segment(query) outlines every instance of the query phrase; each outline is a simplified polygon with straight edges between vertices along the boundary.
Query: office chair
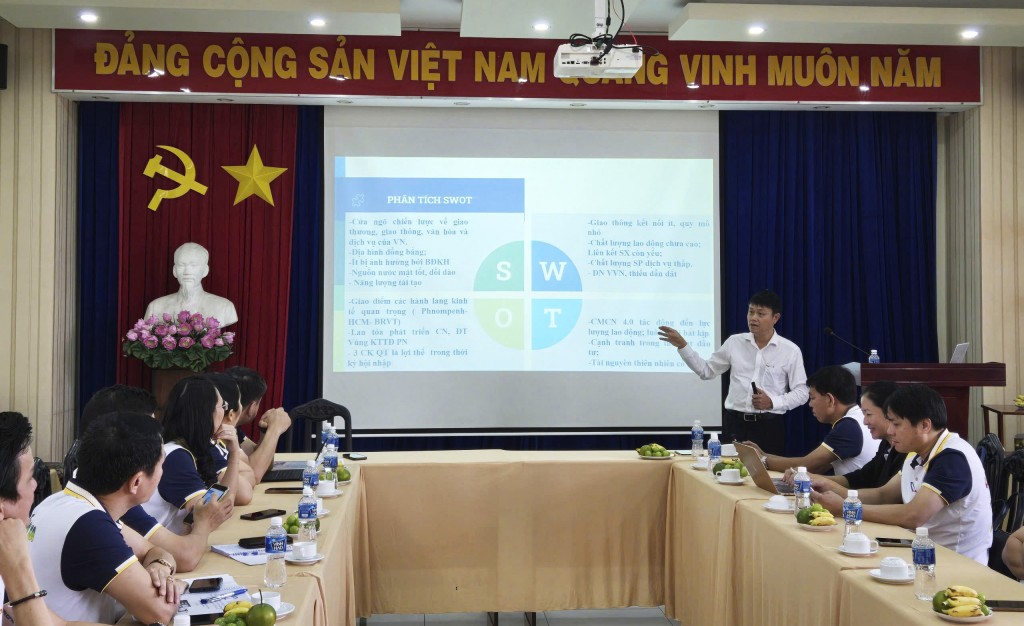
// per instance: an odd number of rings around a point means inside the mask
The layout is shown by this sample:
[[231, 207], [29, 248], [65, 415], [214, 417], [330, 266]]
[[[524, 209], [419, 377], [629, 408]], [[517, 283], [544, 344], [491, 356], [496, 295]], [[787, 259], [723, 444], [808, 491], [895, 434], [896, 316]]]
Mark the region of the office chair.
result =
[[344, 406], [325, 399], [316, 399], [292, 409], [289, 413], [293, 420], [293, 424], [302, 423], [301, 435], [303, 439], [303, 452], [319, 452], [322, 446], [322, 430], [324, 422], [334, 422], [335, 417], [341, 417], [344, 421], [344, 449], [338, 451], [339, 453], [352, 452], [352, 419], [350, 411]]

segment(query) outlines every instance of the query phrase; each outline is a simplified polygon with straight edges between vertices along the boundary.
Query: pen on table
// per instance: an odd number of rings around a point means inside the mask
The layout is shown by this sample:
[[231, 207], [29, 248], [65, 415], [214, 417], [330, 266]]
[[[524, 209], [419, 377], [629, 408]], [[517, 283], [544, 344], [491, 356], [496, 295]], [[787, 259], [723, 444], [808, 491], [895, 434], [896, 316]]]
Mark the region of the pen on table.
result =
[[205, 604], [226, 599], [246, 593], [246, 589], [243, 587], [230, 592], [228, 592], [207, 598], [202, 599], [200, 603]]

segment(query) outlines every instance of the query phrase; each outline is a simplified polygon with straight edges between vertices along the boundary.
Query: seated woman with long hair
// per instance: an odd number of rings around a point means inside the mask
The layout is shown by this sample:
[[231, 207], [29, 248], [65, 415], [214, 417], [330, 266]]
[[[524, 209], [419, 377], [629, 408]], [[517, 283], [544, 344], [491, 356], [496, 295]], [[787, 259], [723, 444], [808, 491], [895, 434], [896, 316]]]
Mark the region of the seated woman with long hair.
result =
[[[243, 461], [235, 430], [224, 422], [226, 403], [212, 382], [199, 375], [182, 379], [171, 390], [163, 416], [164, 470], [158, 488], [149, 502], [143, 505], [146, 511], [170, 531], [181, 534], [185, 531], [184, 519], [208, 488], [216, 482], [228, 487], [227, 497], [233, 498], [236, 504], [243, 505], [252, 500], [252, 490], [247, 481], [239, 479]], [[219, 473], [212, 449], [216, 440], [222, 441], [228, 452], [227, 463]]]

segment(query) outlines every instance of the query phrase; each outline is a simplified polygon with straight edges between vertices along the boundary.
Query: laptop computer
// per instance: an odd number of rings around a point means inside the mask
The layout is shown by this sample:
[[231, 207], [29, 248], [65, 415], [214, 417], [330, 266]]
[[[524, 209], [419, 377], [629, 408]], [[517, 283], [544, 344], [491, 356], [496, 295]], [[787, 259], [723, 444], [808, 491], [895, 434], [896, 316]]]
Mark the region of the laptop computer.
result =
[[784, 482], [783, 478], [772, 478], [756, 450], [751, 446], [740, 443], [735, 443], [736, 450], [742, 462], [755, 484], [762, 489], [772, 494], [793, 495], [793, 487]]
[[954, 349], [951, 357], [949, 363], [954, 364], [961, 363], [965, 363], [966, 356], [970, 343], [958, 343]]
[[[264, 475], [260, 482], [262, 483], [275, 482], [301, 482], [306, 465], [306, 461], [275, 461], [271, 467]], [[320, 455], [325, 451], [326, 443], [322, 441], [320, 451], [315, 459], [318, 464], [320, 461]]]

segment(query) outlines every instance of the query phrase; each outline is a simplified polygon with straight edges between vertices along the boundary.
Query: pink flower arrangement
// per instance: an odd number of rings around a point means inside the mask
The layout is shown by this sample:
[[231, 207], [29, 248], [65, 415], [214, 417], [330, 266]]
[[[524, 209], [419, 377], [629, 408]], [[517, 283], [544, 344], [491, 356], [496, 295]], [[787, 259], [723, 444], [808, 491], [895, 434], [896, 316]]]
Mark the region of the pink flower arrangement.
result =
[[213, 317], [205, 318], [200, 314], [182, 310], [175, 316], [169, 313], [138, 320], [134, 326], [125, 333], [122, 347], [124, 354], [138, 358], [152, 368], [160, 369], [179, 368], [202, 371], [214, 362], [222, 361], [232, 354], [235, 332], [222, 332], [219, 320]]

